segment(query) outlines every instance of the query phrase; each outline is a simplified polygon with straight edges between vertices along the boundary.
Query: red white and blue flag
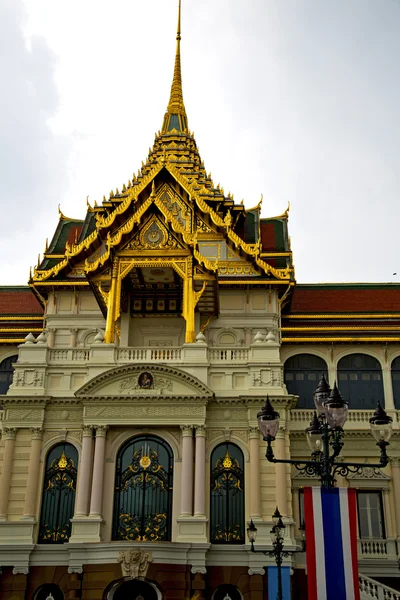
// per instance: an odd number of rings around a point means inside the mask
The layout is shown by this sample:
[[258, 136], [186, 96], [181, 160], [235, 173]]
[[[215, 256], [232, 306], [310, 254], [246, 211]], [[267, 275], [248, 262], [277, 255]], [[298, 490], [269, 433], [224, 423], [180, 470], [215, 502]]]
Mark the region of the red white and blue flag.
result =
[[343, 488], [327, 489], [319, 487], [304, 488], [304, 515], [305, 521], [307, 550], [308, 600], [360, 600], [360, 596], [358, 576], [357, 539], [356, 490]]

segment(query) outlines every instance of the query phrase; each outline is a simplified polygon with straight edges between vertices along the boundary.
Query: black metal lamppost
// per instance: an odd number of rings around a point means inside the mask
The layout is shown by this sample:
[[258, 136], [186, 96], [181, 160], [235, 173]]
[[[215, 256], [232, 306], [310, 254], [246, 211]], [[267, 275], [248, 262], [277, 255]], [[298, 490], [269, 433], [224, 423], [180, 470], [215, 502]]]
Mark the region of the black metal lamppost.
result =
[[285, 526], [282, 520], [281, 515], [277, 507], [272, 518], [274, 524], [270, 532], [273, 549], [270, 551], [256, 550], [254, 546], [257, 534], [257, 529], [252, 521], [247, 529], [247, 533], [252, 552], [260, 552], [270, 557], [273, 557], [277, 566], [277, 578], [278, 582], [277, 589], [277, 600], [282, 600], [283, 596], [282, 583], [282, 574], [281, 570], [283, 559], [297, 552], [304, 552], [306, 547], [305, 538], [305, 533], [304, 524], [300, 525], [300, 529], [302, 536], [301, 540], [302, 544], [299, 549], [288, 551], [284, 550], [284, 532]]
[[268, 397], [263, 408], [257, 415], [259, 428], [267, 444], [266, 457], [269, 462], [292, 464], [301, 474], [318, 477], [323, 488], [334, 488], [336, 474], [346, 476], [350, 473], [362, 473], [364, 468], [384, 468], [388, 463], [387, 449], [392, 430], [392, 419], [385, 411], [379, 402], [373, 415], [369, 420], [372, 432], [380, 451], [380, 462], [375, 464], [339, 462], [335, 461], [344, 445], [343, 438], [343, 427], [348, 415], [348, 403], [342, 397], [335, 383], [331, 390], [323, 375], [314, 394], [314, 402], [316, 410], [310, 425], [306, 430], [307, 441], [311, 451], [311, 460], [276, 459], [274, 455], [272, 445], [279, 428], [279, 413], [274, 410]]

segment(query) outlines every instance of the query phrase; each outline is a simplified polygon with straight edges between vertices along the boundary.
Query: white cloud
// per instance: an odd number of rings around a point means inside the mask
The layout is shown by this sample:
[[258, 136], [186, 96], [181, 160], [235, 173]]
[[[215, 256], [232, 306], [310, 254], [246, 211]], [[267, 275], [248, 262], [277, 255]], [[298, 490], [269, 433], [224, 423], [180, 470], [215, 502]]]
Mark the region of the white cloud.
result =
[[[183, 0], [183, 29], [182, 54], [184, 93], [190, 128], [194, 130], [207, 169], [222, 186], [253, 207], [264, 193], [264, 216], [280, 214], [291, 201], [290, 227], [298, 281], [389, 280], [397, 265], [398, 196], [400, 187], [399, 120], [400, 89], [398, 79], [400, 4], [389, 0], [352, 0], [330, 3], [320, 0], [241, 0]], [[13, 30], [4, 67], [9, 73], [10, 93], [1, 100], [0, 114], [6, 125], [7, 168], [6, 185], [0, 184], [3, 203], [18, 204], [19, 220], [11, 210], [7, 227], [19, 226], [22, 238], [6, 245], [30, 264], [35, 261], [39, 236], [31, 240], [32, 227], [41, 237], [40, 250], [45, 238], [53, 234], [58, 202], [67, 215], [84, 217], [86, 196], [99, 200], [131, 177], [147, 154], [167, 104], [172, 75], [175, 43], [176, 4], [175, 0], [116, 0], [111, 4], [103, 0], [24, 0], [29, 21], [25, 24], [19, 0], [6, 0], [6, 14]], [[29, 53], [19, 30], [24, 26], [28, 40], [35, 34]], [[15, 266], [15, 277], [24, 282], [25, 272]], [[30, 235], [29, 249], [22, 242]], [[2, 18], [0, 28], [9, 31]]]

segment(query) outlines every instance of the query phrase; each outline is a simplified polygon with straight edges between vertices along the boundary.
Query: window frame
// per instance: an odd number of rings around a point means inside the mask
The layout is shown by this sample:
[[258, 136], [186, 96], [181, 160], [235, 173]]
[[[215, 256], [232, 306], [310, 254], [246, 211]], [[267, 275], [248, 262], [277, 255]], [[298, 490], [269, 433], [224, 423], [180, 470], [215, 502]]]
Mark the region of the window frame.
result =
[[[381, 490], [373, 489], [356, 489], [357, 511], [358, 535], [360, 540], [386, 540], [386, 529], [384, 508], [382, 492]], [[378, 497], [378, 505], [379, 509], [380, 521], [379, 527], [382, 533], [381, 537], [367, 536], [361, 536], [361, 526], [360, 513], [359, 498], [362, 494], [364, 496], [368, 496], [372, 494], [377, 495]], [[372, 530], [371, 511], [370, 505], [367, 510], [368, 520], [368, 527], [370, 534]]]

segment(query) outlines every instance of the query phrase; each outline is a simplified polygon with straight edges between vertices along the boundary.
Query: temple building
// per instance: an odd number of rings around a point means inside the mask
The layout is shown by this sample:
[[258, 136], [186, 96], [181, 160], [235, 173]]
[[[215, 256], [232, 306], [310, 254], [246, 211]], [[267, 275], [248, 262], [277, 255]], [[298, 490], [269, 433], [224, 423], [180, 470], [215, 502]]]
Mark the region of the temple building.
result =
[[[368, 423], [378, 400], [393, 418], [393, 433], [388, 452], [391, 463], [384, 469], [365, 468], [362, 474], [337, 475], [337, 484], [358, 489], [358, 553], [362, 598], [384, 597], [386, 586], [399, 589], [400, 495], [400, 284], [297, 284], [288, 231], [288, 211], [271, 218], [261, 217], [261, 204], [251, 209], [239, 204], [208, 176], [189, 125], [182, 92], [180, 6], [176, 52], [169, 103], [160, 129], [140, 171], [99, 205], [88, 206], [84, 220], [71, 219], [60, 213], [58, 226], [25, 287], [0, 287], [0, 354], [1, 432], [0, 455], [0, 600], [122, 600], [202, 599], [225, 600], [276, 600], [276, 567], [273, 557], [252, 552], [245, 533], [251, 519], [258, 529], [256, 548], [271, 550], [272, 516], [277, 505], [284, 519], [286, 550], [297, 550], [303, 510], [303, 487], [319, 483], [285, 464], [273, 464], [265, 458], [266, 445], [257, 427], [257, 415], [268, 396], [281, 418], [273, 448], [277, 458], [307, 458], [310, 452], [304, 435], [313, 415], [313, 393], [322, 374], [332, 386], [337, 380], [342, 396], [350, 403], [342, 458], [374, 463], [380, 455]], [[283, 572], [285, 600], [307, 598], [304, 552], [285, 557]]]

